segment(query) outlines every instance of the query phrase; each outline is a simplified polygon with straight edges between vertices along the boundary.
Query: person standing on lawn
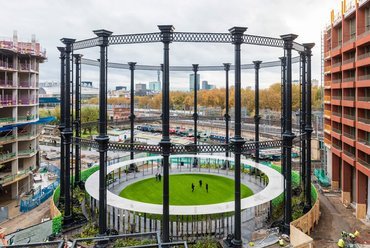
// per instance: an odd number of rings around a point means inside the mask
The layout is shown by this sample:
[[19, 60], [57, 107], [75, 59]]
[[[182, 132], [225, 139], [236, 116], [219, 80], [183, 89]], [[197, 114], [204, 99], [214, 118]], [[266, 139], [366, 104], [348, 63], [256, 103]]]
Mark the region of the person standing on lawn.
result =
[[201, 188], [202, 186], [202, 180], [199, 180], [199, 184]]
[[206, 183], [206, 190], [208, 194], [208, 183]]
[[191, 184], [192, 192], [194, 192], [195, 187], [193, 183]]

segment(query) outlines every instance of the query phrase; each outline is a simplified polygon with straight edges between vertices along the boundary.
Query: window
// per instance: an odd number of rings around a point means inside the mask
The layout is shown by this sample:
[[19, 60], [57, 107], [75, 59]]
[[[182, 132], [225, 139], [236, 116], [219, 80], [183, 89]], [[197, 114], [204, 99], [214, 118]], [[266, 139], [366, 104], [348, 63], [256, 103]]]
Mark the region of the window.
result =
[[353, 18], [349, 20], [349, 27], [350, 35], [350, 39], [354, 39], [356, 35], [356, 20], [357, 19]]
[[366, 8], [365, 11], [365, 31], [366, 31], [370, 30], [370, 8]]
[[337, 31], [338, 37], [338, 44], [339, 46], [342, 42], [342, 27], [339, 27]]

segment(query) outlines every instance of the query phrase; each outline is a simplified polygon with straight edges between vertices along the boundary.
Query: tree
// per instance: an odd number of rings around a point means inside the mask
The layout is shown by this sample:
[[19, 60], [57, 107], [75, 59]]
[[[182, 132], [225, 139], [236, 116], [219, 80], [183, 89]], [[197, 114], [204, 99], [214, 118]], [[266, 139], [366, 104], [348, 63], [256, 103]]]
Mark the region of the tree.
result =
[[[97, 107], [90, 106], [86, 106], [81, 108], [81, 123], [95, 122], [98, 120], [99, 116], [99, 108]], [[88, 130], [91, 137], [93, 129], [94, 130], [97, 130], [97, 125], [91, 126], [93, 125], [90, 125], [85, 128], [84, 128], [83, 132], [85, 135]]]

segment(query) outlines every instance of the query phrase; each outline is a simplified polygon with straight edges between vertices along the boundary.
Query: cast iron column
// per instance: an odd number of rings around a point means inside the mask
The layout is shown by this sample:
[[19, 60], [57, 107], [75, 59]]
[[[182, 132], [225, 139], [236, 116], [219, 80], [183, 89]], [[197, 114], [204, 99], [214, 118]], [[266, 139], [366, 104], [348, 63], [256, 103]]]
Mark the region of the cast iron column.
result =
[[313, 43], [307, 43], [302, 45], [304, 45], [307, 58], [307, 86], [306, 111], [307, 109], [306, 116], [306, 124], [305, 128], [306, 132], [306, 137], [307, 149], [306, 154], [307, 160], [306, 167], [306, 171], [305, 173], [306, 177], [305, 184], [306, 198], [304, 210], [305, 213], [309, 211], [312, 207], [311, 198], [311, 135], [313, 131], [311, 118], [312, 112], [312, 105], [311, 100], [312, 102], [311, 95], [312, 88], [311, 79], [311, 63], [312, 49], [315, 44]]
[[72, 133], [71, 112], [71, 76], [71, 64], [72, 60], [71, 56], [72, 50], [72, 46], [75, 40], [75, 39], [64, 38], [60, 40], [65, 44], [65, 64], [66, 62], [65, 71], [65, 80], [64, 103], [65, 101], [64, 107], [65, 127], [62, 134], [64, 136], [65, 156], [65, 182], [64, 186], [65, 202], [65, 208], [63, 221], [63, 225], [68, 225], [72, 222], [71, 199], [71, 186], [70, 182], [71, 164], [71, 140], [73, 132]]
[[[197, 75], [199, 65], [197, 64], [193, 64], [192, 66], [194, 74], [194, 111], [193, 115], [194, 125], [194, 144], [196, 147], [198, 143], [197, 134], [198, 136], [197, 127], [198, 116], [197, 109], [197, 101], [198, 83], [197, 85], [198, 73]], [[198, 163], [197, 162], [197, 158], [194, 158], [194, 162], [193, 167], [197, 167]]]
[[285, 204], [284, 227], [284, 233], [289, 234], [290, 232], [290, 223], [292, 220], [292, 187], [291, 178], [292, 142], [295, 136], [292, 132], [292, 52], [293, 42], [297, 37], [297, 35], [290, 34], [280, 36], [284, 41], [284, 48], [286, 51], [286, 80], [284, 89], [285, 95], [284, 97], [285, 107], [284, 119], [285, 123], [285, 129], [283, 135], [283, 145], [284, 153], [285, 157], [283, 166], [285, 167], [285, 180], [286, 184], [285, 197]]
[[107, 164], [107, 154], [109, 138], [107, 135], [107, 62], [108, 54], [107, 56], [108, 44], [108, 37], [111, 36], [112, 32], [105, 30], [95, 30], [94, 33], [99, 37], [99, 41], [98, 45], [100, 48], [100, 63], [99, 70], [100, 68], [99, 89], [99, 135], [95, 139], [100, 147], [98, 148], [99, 154], [99, 220], [99, 235], [105, 235], [107, 230], [107, 193], [106, 195], [107, 188], [106, 184]]
[[158, 27], [161, 32], [161, 38], [164, 45], [163, 75], [162, 100], [162, 140], [160, 141], [160, 145], [162, 149], [163, 163], [163, 204], [162, 227], [162, 236], [163, 242], [170, 242], [169, 209], [169, 161], [170, 149], [171, 145], [169, 132], [170, 122], [170, 114], [169, 107], [170, 103], [169, 94], [170, 87], [169, 74], [169, 45], [173, 40], [172, 34], [175, 28], [171, 25], [159, 25]]
[[[300, 128], [301, 134], [305, 134], [305, 129], [306, 123], [305, 125], [306, 111], [306, 56], [305, 52], [300, 52], [301, 68], [301, 104], [300, 102], [301, 107], [300, 124]], [[301, 165], [301, 173], [302, 173], [301, 177], [303, 192], [305, 192], [305, 181], [306, 159], [306, 137], [301, 138], [301, 158], [300, 160], [302, 164]]]
[[[229, 79], [230, 63], [224, 63], [225, 76], [226, 86], [225, 105], [225, 114], [224, 116], [225, 120], [225, 124], [226, 132], [225, 141], [226, 145], [229, 145], [229, 124], [230, 120], [229, 109]], [[227, 146], [225, 154], [226, 157], [229, 157], [229, 147]], [[228, 168], [229, 166], [229, 161], [226, 161], [225, 164], [225, 168]]]
[[[256, 144], [255, 157], [255, 162], [258, 163], [259, 163], [259, 123], [261, 116], [260, 118], [259, 111], [259, 74], [260, 64], [263, 62], [261, 61], [253, 61], [255, 70], [255, 114], [254, 118], [255, 124], [255, 140]], [[258, 170], [256, 169], [255, 168], [255, 172], [259, 174]]]
[[75, 186], [80, 184], [80, 179], [81, 163], [80, 158], [81, 160], [81, 148], [80, 144], [81, 132], [81, 61], [82, 55], [80, 54], [74, 54], [76, 71], [75, 78], [75, 133], [76, 140], [75, 145]]
[[65, 99], [65, 66], [65, 48], [63, 47], [57, 47], [60, 52], [61, 67], [60, 90], [60, 121], [59, 128], [58, 128], [60, 132], [60, 198], [59, 202], [64, 203], [65, 197], [64, 191], [65, 183], [65, 159], [64, 138], [63, 131], [65, 127], [65, 117], [64, 113]]
[[242, 247], [241, 226], [241, 191], [240, 193], [241, 185], [241, 161], [240, 163], [242, 146], [244, 145], [245, 141], [241, 135], [241, 45], [243, 42], [243, 35], [247, 28], [243, 27], [234, 27], [229, 30], [232, 36], [232, 42], [235, 47], [235, 105], [235, 134], [232, 140], [234, 146], [235, 164], [235, 207], [234, 230], [234, 238], [232, 241], [234, 247]]
[[[129, 62], [128, 65], [129, 65], [130, 73], [130, 118], [129, 116], [130, 122], [130, 143], [133, 144], [134, 142], [134, 131], [135, 109], [134, 86], [134, 73], [136, 62]], [[131, 145], [130, 158], [132, 161], [134, 158], [133, 145]], [[135, 170], [135, 165], [129, 165], [133, 167], [131, 169]]]

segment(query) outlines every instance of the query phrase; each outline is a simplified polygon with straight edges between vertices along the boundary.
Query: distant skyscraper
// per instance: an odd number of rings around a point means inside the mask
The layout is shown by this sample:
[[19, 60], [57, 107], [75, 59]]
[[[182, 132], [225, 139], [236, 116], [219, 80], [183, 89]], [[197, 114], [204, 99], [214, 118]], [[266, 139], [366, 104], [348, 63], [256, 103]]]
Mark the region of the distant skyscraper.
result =
[[204, 90], [208, 90], [208, 81], [204, 80], [203, 82], [202, 80], [202, 89]]
[[117, 91], [120, 90], [126, 91], [127, 90], [127, 86], [116, 86], [116, 89]]
[[161, 91], [161, 83], [157, 81], [153, 81], [155, 82], [149, 82], [149, 90], [157, 92]]
[[[190, 91], [194, 90], [194, 74], [190, 74], [189, 77], [189, 87]], [[197, 74], [197, 90], [201, 89], [200, 88], [200, 74]]]
[[142, 83], [137, 83], [135, 86], [135, 95], [140, 96], [144, 96], [148, 93], [147, 92], [146, 84]]
[[204, 80], [203, 82], [202, 80], [202, 90], [208, 90], [215, 89], [216, 87], [215, 85], [209, 84], [208, 85], [208, 81]]

